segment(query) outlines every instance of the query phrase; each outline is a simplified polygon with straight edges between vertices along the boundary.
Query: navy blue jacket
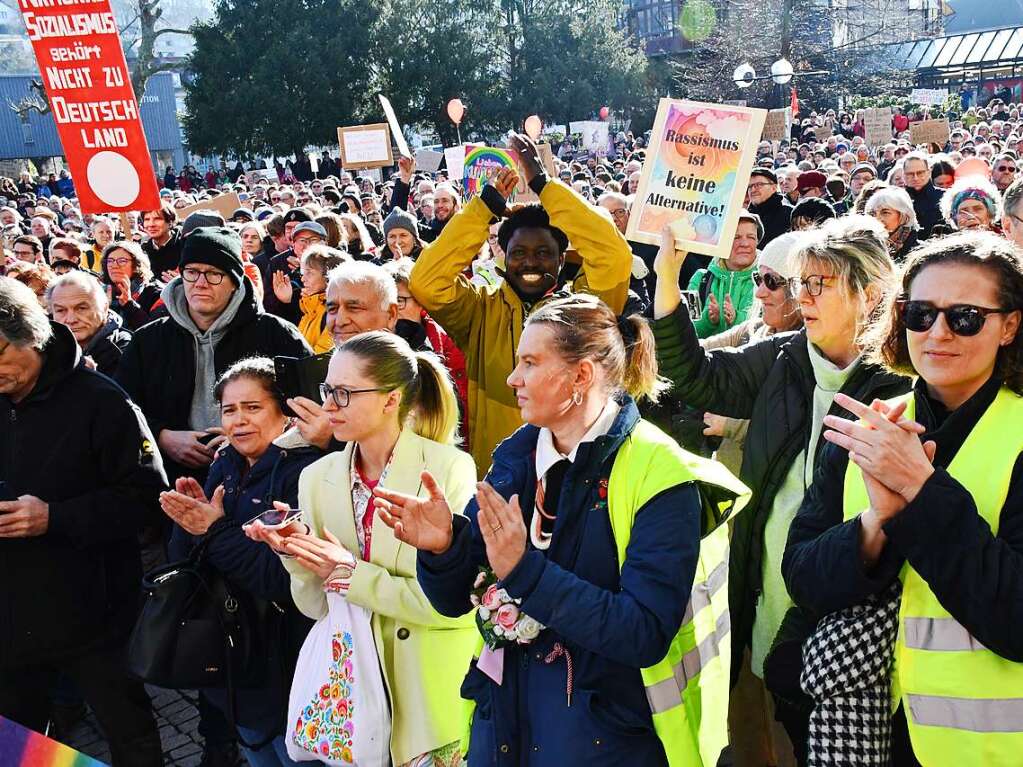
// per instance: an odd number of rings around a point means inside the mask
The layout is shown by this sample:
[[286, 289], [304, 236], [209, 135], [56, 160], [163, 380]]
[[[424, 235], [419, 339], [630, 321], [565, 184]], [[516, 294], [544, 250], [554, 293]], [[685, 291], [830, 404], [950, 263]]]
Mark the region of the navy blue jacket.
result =
[[[501, 584], [513, 598], [522, 598], [521, 610], [547, 627], [530, 645], [505, 648], [502, 686], [497, 686], [473, 664], [462, 686], [462, 696], [477, 702], [468, 761], [470, 767], [525, 765], [666, 765], [665, 755], [654, 730], [639, 669], [662, 660], [682, 622], [692, 587], [699, 547], [699, 495], [694, 483], [677, 486], [658, 495], [637, 512], [622, 572], [606, 506], [599, 500], [599, 480], [608, 478], [619, 447], [640, 419], [635, 403], [628, 397], [608, 434], [581, 446], [564, 479], [551, 546], [546, 552], [529, 547], [518, 565]], [[433, 606], [445, 616], [469, 613], [472, 584], [487, 556], [476, 518], [479, 507], [471, 501], [464, 517], [456, 517], [453, 546], [440, 556], [419, 552], [418, 579]], [[497, 447], [487, 481], [506, 499], [517, 493], [527, 522], [533, 508], [536, 482], [534, 453], [539, 430], [527, 424]], [[564, 657], [545, 661], [557, 641], [571, 654], [574, 675], [571, 707], [566, 696], [567, 666]]]
[[[280, 630], [284, 652], [282, 656], [267, 659], [268, 676], [266, 686], [237, 691], [237, 724], [266, 732], [282, 723], [286, 712], [288, 691], [293, 676], [298, 652], [312, 624], [294, 605], [290, 591], [290, 577], [277, 555], [267, 545], [247, 539], [240, 526], [271, 506], [275, 499], [296, 507], [300, 471], [324, 455], [315, 447], [285, 450], [272, 444], [265, 454], [249, 469], [244, 458], [230, 446], [223, 449], [211, 466], [205, 488], [206, 496], [211, 498], [218, 485], [225, 485], [224, 508], [227, 521], [219, 524], [227, 528], [217, 531], [207, 550], [207, 561], [237, 586], [260, 598], [273, 601], [285, 610]], [[175, 524], [169, 546], [171, 560], [184, 559], [199, 540]], [[225, 689], [205, 690], [213, 703], [226, 712], [228, 703]]]

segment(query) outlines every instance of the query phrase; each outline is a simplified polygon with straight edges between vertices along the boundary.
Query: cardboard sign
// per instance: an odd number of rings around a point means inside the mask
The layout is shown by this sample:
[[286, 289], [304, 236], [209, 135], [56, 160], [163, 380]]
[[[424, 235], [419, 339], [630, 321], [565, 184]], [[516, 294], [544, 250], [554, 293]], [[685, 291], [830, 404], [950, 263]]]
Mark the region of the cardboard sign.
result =
[[767, 114], [761, 138], [761, 140], [773, 141], [788, 141], [791, 135], [792, 116], [791, 107], [785, 107], [787, 108], [770, 110]]
[[415, 158], [416, 166], [421, 170], [428, 172], [436, 172], [439, 168], [445, 156], [443, 152], [439, 152], [423, 149], [416, 151]]
[[411, 158], [412, 156], [393, 108], [388, 99], [382, 94], [378, 94], [379, 99], [396, 145], [400, 155]]
[[865, 132], [864, 139], [869, 146], [880, 146], [892, 140], [892, 112], [891, 107], [863, 109], [863, 117]]
[[660, 245], [662, 227], [670, 224], [675, 234], [676, 247], [691, 252], [725, 258], [729, 253], [766, 116], [766, 111], [735, 106], [681, 101], [664, 98], [660, 101], [628, 226], [627, 240]]
[[338, 137], [340, 149], [340, 163], [344, 169], [359, 169], [381, 167], [388, 167], [394, 164], [391, 148], [390, 131], [388, 124], [382, 123], [354, 127], [338, 128]]
[[918, 88], [912, 90], [909, 100], [913, 103], [925, 105], [940, 105], [944, 103], [948, 96], [948, 88], [938, 89], [928, 89]]
[[212, 210], [223, 216], [225, 220], [229, 220], [232, 215], [238, 208], [243, 207], [239, 195], [234, 192], [226, 194], [221, 194], [212, 199], [203, 200], [196, 204], [175, 210], [179, 221], [183, 221], [189, 214], [201, 210]]
[[62, 0], [58, 3], [20, 0], [24, 22], [33, 47], [59, 136], [83, 214], [157, 209], [160, 205], [159, 191], [141, 121], [139, 107], [126, 64], [116, 20], [108, 0]]
[[948, 141], [950, 133], [950, 126], [947, 118], [926, 120], [910, 123], [910, 129], [911, 141], [914, 145], [935, 143], [943, 148]]

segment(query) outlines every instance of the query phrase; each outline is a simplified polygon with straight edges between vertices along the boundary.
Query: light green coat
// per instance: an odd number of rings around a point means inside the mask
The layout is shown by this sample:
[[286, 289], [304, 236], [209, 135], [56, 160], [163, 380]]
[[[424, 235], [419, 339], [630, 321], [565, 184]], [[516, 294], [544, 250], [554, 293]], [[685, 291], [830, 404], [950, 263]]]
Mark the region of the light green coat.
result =
[[[472, 613], [457, 619], [444, 618], [433, 609], [416, 580], [416, 550], [396, 539], [391, 529], [375, 516], [372, 532], [371, 559], [357, 564], [346, 599], [372, 612], [372, 628], [392, 708], [391, 758], [396, 765], [462, 738], [459, 712], [463, 706], [459, 691], [478, 639]], [[472, 457], [456, 448], [427, 440], [404, 428], [399, 438], [383, 486], [392, 490], [425, 498], [426, 494], [419, 477], [425, 468], [434, 476], [455, 513], [461, 513], [475, 490], [476, 472]], [[330, 454], [303, 470], [299, 485], [299, 503], [305, 521], [319, 537], [325, 525], [358, 558], [360, 552], [351, 497], [350, 470], [353, 447], [350, 443], [344, 451]], [[327, 614], [327, 603], [322, 581], [290, 558], [283, 561], [292, 578], [292, 594], [298, 609], [316, 621]]]

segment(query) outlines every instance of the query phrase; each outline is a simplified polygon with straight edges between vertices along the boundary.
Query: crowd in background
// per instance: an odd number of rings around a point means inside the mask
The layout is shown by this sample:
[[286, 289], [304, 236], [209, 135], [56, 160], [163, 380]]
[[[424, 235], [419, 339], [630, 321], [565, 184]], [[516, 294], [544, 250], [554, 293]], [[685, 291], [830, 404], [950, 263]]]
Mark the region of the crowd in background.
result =
[[[332, 158], [276, 165], [276, 181], [239, 163], [205, 173], [165, 168], [158, 209], [120, 216], [81, 213], [68, 175], [0, 180], [4, 276], [0, 281], [0, 398], [9, 420], [0, 476], [0, 598], [11, 620], [0, 627], [0, 714], [59, 738], [86, 701], [108, 736], [115, 766], [160, 764], [160, 739], [142, 682], [127, 670], [128, 635], [138, 632], [141, 578], [202, 552], [210, 567], [259, 605], [270, 658], [246, 684], [200, 686], [203, 765], [233, 764], [239, 745], [253, 766], [294, 764], [297, 757], [349, 764], [360, 740], [338, 730], [349, 680], [331, 677], [322, 706], [288, 707], [310, 672], [303, 659], [321, 627], [363, 610], [381, 672], [380, 765], [708, 764], [1012, 764], [1018, 757], [1023, 705], [1023, 534], [1018, 467], [1023, 427], [1020, 320], [1023, 309], [1023, 106], [996, 101], [952, 121], [946, 145], [912, 145], [909, 114], [894, 110], [891, 141], [869, 146], [861, 112], [819, 112], [794, 122], [790, 141], [760, 141], [729, 255], [713, 260], [678, 250], [668, 228], [658, 248], [626, 239], [650, 137], [620, 131], [598, 152], [566, 140], [553, 145], [553, 175], [528, 137], [511, 135], [521, 165], [499, 171], [475, 198], [465, 199], [460, 180], [402, 158], [380, 181], [340, 168]], [[283, 390], [275, 359], [325, 357], [318, 397]], [[250, 521], [273, 508], [302, 515], [280, 528]], [[520, 179], [540, 198], [530, 206], [513, 200]]]

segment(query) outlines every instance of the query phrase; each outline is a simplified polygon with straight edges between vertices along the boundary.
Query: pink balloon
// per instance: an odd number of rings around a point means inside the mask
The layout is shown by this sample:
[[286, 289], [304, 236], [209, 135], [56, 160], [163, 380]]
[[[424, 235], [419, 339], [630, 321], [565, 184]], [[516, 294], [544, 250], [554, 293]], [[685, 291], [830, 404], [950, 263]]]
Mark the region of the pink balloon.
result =
[[599, 112], [599, 115], [602, 120], [606, 120], [609, 115], [609, 108], [606, 106], [602, 106]]
[[535, 141], [539, 139], [541, 134], [543, 125], [541, 119], [536, 115], [532, 115], [527, 117], [524, 123], [524, 126], [526, 134]]
[[465, 106], [458, 97], [449, 101], [447, 105], [447, 114], [454, 124], [460, 124], [465, 112]]

